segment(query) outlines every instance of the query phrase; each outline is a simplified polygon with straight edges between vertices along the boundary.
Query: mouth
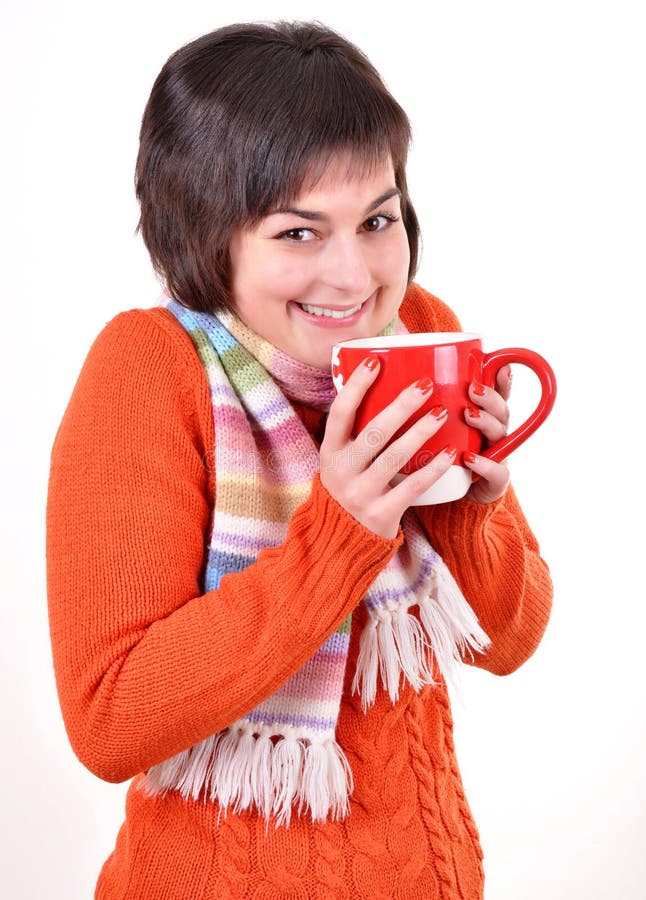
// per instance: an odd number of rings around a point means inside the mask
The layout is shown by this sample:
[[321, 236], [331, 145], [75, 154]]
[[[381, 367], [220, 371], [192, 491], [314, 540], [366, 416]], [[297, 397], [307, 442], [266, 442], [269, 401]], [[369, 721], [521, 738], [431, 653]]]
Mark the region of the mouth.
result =
[[337, 309], [311, 306], [307, 304], [297, 304], [307, 313], [318, 316], [325, 316], [336, 319], [343, 319], [348, 317], [359, 311], [363, 304], [359, 304], [352, 307], [341, 309]]
[[348, 307], [318, 306], [294, 301], [293, 305], [310, 321], [322, 326], [333, 327], [342, 324], [352, 324], [360, 318], [364, 311], [375, 297], [377, 292], [375, 291], [365, 300], [360, 303]]

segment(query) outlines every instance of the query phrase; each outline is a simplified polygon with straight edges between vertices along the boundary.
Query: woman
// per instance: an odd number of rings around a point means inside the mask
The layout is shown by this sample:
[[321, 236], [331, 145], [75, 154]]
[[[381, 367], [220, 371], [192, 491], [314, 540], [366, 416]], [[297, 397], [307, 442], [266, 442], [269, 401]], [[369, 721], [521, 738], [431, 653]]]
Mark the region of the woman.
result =
[[[155, 83], [142, 122], [136, 181], [143, 237], [169, 297], [161, 308], [125, 312], [109, 323], [90, 351], [55, 441], [48, 508], [48, 571], [51, 630], [58, 689], [70, 740], [81, 761], [101, 778], [116, 782], [132, 778], [124, 826], [97, 882], [97, 898], [317, 897], [478, 898], [483, 892], [482, 853], [457, 770], [445, 678], [458, 658], [503, 675], [520, 666], [534, 651], [547, 623], [551, 594], [550, 577], [501, 465], [474, 455], [466, 462], [480, 477], [463, 500], [433, 507], [408, 507], [449, 468], [456, 452], [449, 446], [416, 475], [391, 488], [392, 466], [442, 428], [444, 411], [438, 407], [388, 448], [387, 440], [433, 392], [429, 378], [412, 385], [356, 438], [350, 437], [356, 409], [377, 374], [378, 360], [368, 356], [335, 400], [329, 370], [331, 347], [339, 341], [391, 331], [457, 331], [455, 314], [411, 281], [417, 263], [418, 225], [405, 183], [409, 122], [362, 53], [319, 24], [233, 25], [199, 39], [171, 56]], [[497, 440], [507, 425], [510, 372], [503, 370], [494, 391], [474, 382], [466, 418], [489, 441]]]

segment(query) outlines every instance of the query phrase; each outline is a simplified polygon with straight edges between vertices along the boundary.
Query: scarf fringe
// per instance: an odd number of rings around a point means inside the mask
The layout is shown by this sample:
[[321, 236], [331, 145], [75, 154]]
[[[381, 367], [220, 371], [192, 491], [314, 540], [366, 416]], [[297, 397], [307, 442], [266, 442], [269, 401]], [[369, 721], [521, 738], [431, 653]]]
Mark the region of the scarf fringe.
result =
[[[196, 800], [202, 795], [237, 813], [255, 808], [269, 822], [273, 818], [277, 827], [289, 825], [293, 810], [310, 812], [313, 821], [339, 820], [347, 816], [353, 783], [350, 766], [340, 746], [333, 739], [312, 741], [308, 738], [272, 733], [266, 726], [263, 730], [244, 722], [238, 722], [148, 771], [143, 787], [150, 795], [176, 790], [186, 799]], [[378, 679], [394, 704], [398, 700], [402, 676], [418, 692], [423, 685], [437, 683], [433, 675], [435, 666], [445, 681], [451, 681], [463, 657], [483, 652], [491, 643], [445, 564], [439, 560], [432, 577], [430, 595], [419, 602], [419, 618], [404, 608], [375, 610], [363, 628], [352, 691], [359, 691], [364, 712], [375, 702]]]
[[231, 809], [235, 814], [255, 808], [269, 821], [274, 818], [276, 827], [289, 825], [294, 806], [299, 813], [309, 812], [313, 821], [339, 820], [348, 816], [349, 796], [353, 789], [353, 779], [351, 769], [343, 751], [335, 740], [315, 741], [282, 735], [257, 734], [250, 726], [237, 724], [209, 738], [149, 770], [142, 785], [148, 794], [164, 794], [170, 790], [176, 790], [187, 800], [197, 800], [203, 792], [207, 799], [218, 801], [224, 812]]
[[419, 618], [402, 608], [377, 610], [363, 629], [352, 687], [352, 693], [359, 692], [364, 713], [375, 702], [378, 676], [392, 703], [396, 703], [399, 697], [401, 676], [418, 692], [423, 685], [437, 683], [433, 675], [434, 663], [445, 681], [453, 682], [457, 668], [465, 655], [473, 659], [473, 652], [482, 653], [491, 643], [445, 564], [438, 561], [431, 584], [432, 588], [430, 595], [418, 602]]

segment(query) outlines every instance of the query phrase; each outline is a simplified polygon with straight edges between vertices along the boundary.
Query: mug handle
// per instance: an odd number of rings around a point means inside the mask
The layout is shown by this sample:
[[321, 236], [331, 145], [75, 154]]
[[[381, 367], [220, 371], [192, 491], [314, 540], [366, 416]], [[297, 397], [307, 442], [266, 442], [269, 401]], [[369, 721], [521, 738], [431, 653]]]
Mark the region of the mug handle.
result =
[[482, 369], [482, 383], [494, 389], [497, 373], [506, 364], [518, 363], [529, 367], [539, 379], [541, 386], [541, 398], [535, 410], [520, 426], [487, 449], [482, 451], [481, 455], [497, 462], [502, 461], [535, 432], [552, 410], [556, 396], [556, 380], [553, 370], [544, 358], [533, 351], [522, 348], [506, 348], [484, 355]]

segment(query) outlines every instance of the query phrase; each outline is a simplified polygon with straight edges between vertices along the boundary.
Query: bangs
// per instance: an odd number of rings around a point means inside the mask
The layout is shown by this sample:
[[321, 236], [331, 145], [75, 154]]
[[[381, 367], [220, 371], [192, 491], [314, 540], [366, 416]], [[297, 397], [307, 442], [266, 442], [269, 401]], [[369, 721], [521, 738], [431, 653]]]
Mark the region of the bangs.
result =
[[345, 163], [345, 172], [342, 168], [342, 181], [352, 181], [370, 177], [386, 163], [391, 161], [392, 155], [389, 147], [378, 148], [373, 144], [362, 150], [355, 145], [347, 146], [342, 145], [330, 147], [322, 152], [319, 147], [310, 159], [303, 155], [294, 157], [284, 168], [267, 171], [261, 182], [250, 186], [247, 198], [250, 203], [246, 212], [246, 225], [255, 225], [262, 218], [276, 209], [287, 206], [302, 194], [312, 191], [330, 168], [341, 161]]
[[334, 57], [334, 66], [324, 47], [305, 54], [283, 46], [275, 55], [275, 76], [268, 85], [264, 67], [256, 67], [257, 79], [252, 68], [240, 89], [240, 97], [230, 96], [227, 111], [235, 112], [235, 152], [228, 156], [237, 160], [235, 179], [241, 202], [240, 221], [252, 222], [263, 216], [274, 206], [284, 204], [315, 184], [333, 159], [347, 157], [349, 179], [370, 174], [387, 160], [392, 162], [395, 173], [403, 173], [411, 137], [408, 119], [369, 64], [363, 79], [357, 79], [356, 68]]

